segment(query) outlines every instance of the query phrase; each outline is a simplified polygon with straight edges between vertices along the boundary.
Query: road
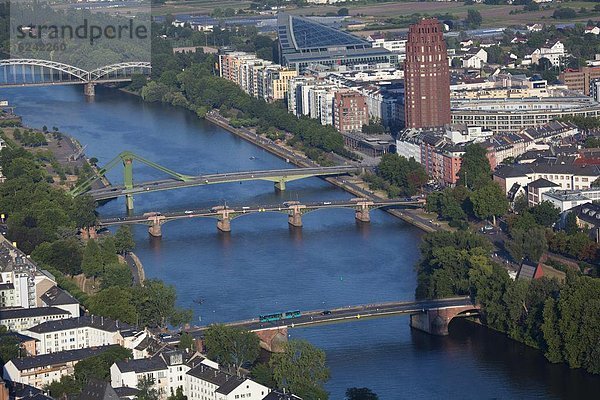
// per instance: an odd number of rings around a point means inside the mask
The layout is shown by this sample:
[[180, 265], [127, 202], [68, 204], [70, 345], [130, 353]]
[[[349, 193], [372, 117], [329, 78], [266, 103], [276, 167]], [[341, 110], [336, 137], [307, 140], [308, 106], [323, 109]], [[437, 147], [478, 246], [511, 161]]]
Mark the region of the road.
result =
[[[362, 319], [382, 317], [396, 315], [419, 313], [429, 309], [463, 306], [474, 306], [469, 297], [456, 297], [446, 299], [405, 302], [393, 302], [350, 306], [327, 310], [319, 309], [321, 310], [302, 311], [300, 317], [272, 322], [260, 322], [258, 318], [248, 320], [225, 323], [225, 325], [239, 327], [247, 330], [256, 331], [280, 328], [291, 328], [322, 324], [342, 322], [350, 322]], [[208, 328], [207, 326], [194, 328], [189, 330], [189, 333], [195, 336], [201, 336], [202, 332]], [[282, 312], [287, 311], [291, 310], [282, 310]]]

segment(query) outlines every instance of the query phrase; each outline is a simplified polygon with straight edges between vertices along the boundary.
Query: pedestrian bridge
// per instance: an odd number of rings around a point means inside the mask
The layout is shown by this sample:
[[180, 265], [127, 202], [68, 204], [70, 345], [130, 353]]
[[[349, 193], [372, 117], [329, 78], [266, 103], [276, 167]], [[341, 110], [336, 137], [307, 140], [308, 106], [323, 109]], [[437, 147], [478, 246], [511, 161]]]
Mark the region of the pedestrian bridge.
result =
[[356, 220], [363, 222], [370, 222], [370, 210], [381, 208], [385, 209], [394, 208], [409, 208], [422, 207], [425, 203], [424, 199], [407, 199], [371, 200], [363, 198], [356, 198], [351, 200], [337, 201], [327, 201], [307, 203], [301, 203], [297, 201], [290, 201], [275, 205], [231, 206], [218, 206], [207, 209], [197, 209], [164, 213], [151, 212], [135, 216], [100, 219], [97, 223], [96, 229], [129, 224], [139, 224], [148, 225], [150, 235], [157, 237], [162, 236], [162, 225], [170, 221], [195, 218], [212, 218], [217, 220], [217, 227], [220, 231], [227, 232], [231, 231], [231, 220], [252, 214], [269, 212], [288, 215], [288, 224], [295, 227], [302, 227], [302, 215], [314, 211], [326, 209], [352, 209]]
[[[478, 316], [480, 307], [472, 302], [471, 297], [455, 297], [443, 299], [400, 302], [393, 302], [357, 305], [334, 308], [327, 310], [322, 309], [303, 311], [299, 317], [270, 322], [262, 322], [257, 318], [247, 320], [224, 323], [224, 325], [231, 326], [255, 332], [260, 337], [262, 347], [271, 352], [281, 351], [283, 344], [288, 340], [288, 329], [293, 329], [312, 326], [335, 323], [356, 322], [368, 319], [403, 315], [410, 314], [410, 327], [435, 335], [447, 335], [449, 322], [455, 318], [474, 316]], [[201, 326], [184, 330], [196, 338], [200, 338], [209, 326]]]
[[[86, 193], [91, 196], [93, 200], [98, 201], [106, 200], [125, 196], [128, 211], [133, 209], [133, 195], [198, 186], [225, 183], [260, 180], [274, 182], [275, 188], [282, 191], [286, 189], [286, 182], [312, 177], [321, 177], [342, 175], [362, 171], [361, 167], [349, 165], [328, 167], [291, 168], [286, 169], [233, 172], [200, 175], [196, 176], [179, 173], [133, 153], [126, 151], [121, 153], [102, 167], [98, 169], [96, 174], [73, 188], [70, 192], [74, 197]], [[169, 179], [134, 183], [133, 174], [133, 161], [140, 162], [171, 177]], [[123, 165], [124, 185], [111, 185], [100, 189], [90, 190], [93, 182], [105, 176], [108, 172], [120, 164]]]

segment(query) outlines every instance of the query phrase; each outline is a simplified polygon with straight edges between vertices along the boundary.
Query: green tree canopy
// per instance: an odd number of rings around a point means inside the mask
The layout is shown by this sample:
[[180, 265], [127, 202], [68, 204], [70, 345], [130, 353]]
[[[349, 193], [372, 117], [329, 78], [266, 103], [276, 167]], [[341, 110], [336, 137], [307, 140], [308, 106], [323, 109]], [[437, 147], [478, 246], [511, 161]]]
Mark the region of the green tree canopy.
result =
[[489, 182], [488, 184], [474, 191], [470, 198], [473, 205], [473, 210], [476, 216], [481, 219], [485, 219], [492, 218], [495, 226], [495, 218], [498, 216], [502, 216], [508, 212], [509, 204], [507, 199], [503, 191], [497, 183], [493, 182]]
[[492, 173], [488, 158], [486, 149], [482, 146], [478, 144], [471, 144], [465, 147], [465, 152], [462, 157], [461, 167], [458, 174], [459, 178], [458, 184], [465, 186], [473, 190], [476, 190], [485, 186], [490, 182]]
[[346, 400], [377, 400], [379, 399], [378, 395], [368, 388], [364, 387], [359, 388], [355, 387], [346, 389]]
[[260, 346], [258, 337], [255, 333], [228, 326], [217, 324], [209, 327], [205, 333], [204, 340], [208, 353], [208, 357], [222, 364], [228, 365], [232, 365], [239, 370], [245, 363], [253, 363], [259, 355]]
[[312, 398], [316, 398], [326, 399], [327, 395], [322, 386], [329, 378], [329, 371], [326, 365], [326, 360], [325, 353], [308, 342], [303, 340], [291, 340], [284, 346], [284, 352], [272, 354], [270, 364], [274, 372], [274, 378], [279, 388], [284, 388], [297, 395], [305, 399]]

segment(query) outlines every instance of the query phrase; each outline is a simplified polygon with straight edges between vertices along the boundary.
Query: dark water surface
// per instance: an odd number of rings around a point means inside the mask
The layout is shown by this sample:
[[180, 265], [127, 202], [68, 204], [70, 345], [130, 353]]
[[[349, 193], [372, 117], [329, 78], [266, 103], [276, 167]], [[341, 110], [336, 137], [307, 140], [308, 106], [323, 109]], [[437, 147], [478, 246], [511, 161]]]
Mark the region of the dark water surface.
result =
[[[164, 224], [162, 239], [150, 239], [144, 226], [135, 227], [136, 253], [143, 262], [147, 277], [157, 277], [177, 287], [179, 305], [194, 308], [196, 324], [250, 318], [262, 313], [295, 309], [312, 309], [384, 301], [413, 299], [416, 279], [413, 267], [417, 260], [421, 231], [380, 211], [373, 212], [371, 225], [356, 225], [352, 210], [324, 210], [304, 215], [302, 230], [290, 229], [283, 214], [254, 214], [233, 220], [231, 234], [217, 233], [214, 219], [200, 219]], [[407, 316], [345, 324], [330, 325], [290, 331], [293, 338], [304, 338], [326, 351], [332, 378], [327, 385], [333, 399], [342, 399], [346, 387], [365, 386], [372, 388], [383, 399], [573, 399], [598, 398], [600, 378], [547, 363], [540, 353], [506, 339], [501, 335], [462, 321], [452, 322], [450, 337], [433, 337], [409, 329]], [[94, 102], [85, 102], [81, 87], [2, 89], [0, 98], [8, 99], [29, 127], [56, 126], [87, 146], [86, 155], [97, 157], [101, 166], [126, 149], [178, 172], [189, 174], [294, 167], [218, 127], [200, 120], [186, 111], [154, 104], [145, 104], [135, 97], [99, 87]], [[221, 204], [240, 205], [272, 204], [290, 199], [304, 201], [326, 201], [351, 198], [348, 194], [316, 178], [288, 183], [286, 192], [277, 194], [270, 182], [245, 182], [153, 193], [135, 197], [135, 212], [182, 210]], [[138, 163], [134, 165], [134, 180], [164, 179], [163, 174]], [[125, 215], [124, 200], [107, 203], [99, 210], [102, 216]], [[109, 173], [109, 180], [117, 183], [123, 181], [120, 169]], [[200, 305], [193, 301], [200, 298], [206, 300]]]

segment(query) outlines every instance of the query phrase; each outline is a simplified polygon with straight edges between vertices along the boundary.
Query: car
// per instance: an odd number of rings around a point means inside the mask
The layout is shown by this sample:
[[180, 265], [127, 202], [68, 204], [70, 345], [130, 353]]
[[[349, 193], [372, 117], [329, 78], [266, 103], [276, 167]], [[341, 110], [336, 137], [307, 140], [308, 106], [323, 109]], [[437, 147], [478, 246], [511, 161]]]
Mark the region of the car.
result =
[[247, 206], [243, 206], [242, 209], [245, 210], [247, 210], [251, 208]]
[[191, 210], [188, 210], [184, 211], [184, 214], [191, 214], [194, 212]]
[[330, 205], [333, 203], [329, 202], [323, 202], [323, 205]]
[[322, 313], [322, 315], [330, 315], [331, 313], [331, 311], [329, 310], [324, 310]]

